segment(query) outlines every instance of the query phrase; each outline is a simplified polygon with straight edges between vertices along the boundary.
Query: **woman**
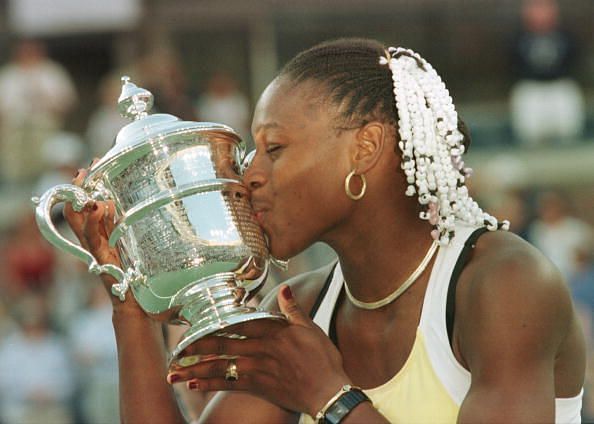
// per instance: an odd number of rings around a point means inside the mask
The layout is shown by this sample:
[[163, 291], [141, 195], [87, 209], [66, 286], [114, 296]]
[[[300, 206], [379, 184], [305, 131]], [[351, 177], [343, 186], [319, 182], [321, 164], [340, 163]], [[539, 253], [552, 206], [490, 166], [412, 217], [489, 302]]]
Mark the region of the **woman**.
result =
[[[256, 217], [269, 238], [272, 255], [288, 259], [316, 241], [326, 241], [338, 253], [339, 263], [292, 279], [263, 301], [266, 308], [282, 310], [289, 318], [288, 326], [260, 320], [237, 331], [249, 337], [244, 340], [208, 337], [186, 348], [185, 355], [219, 354], [236, 355], [238, 359], [210, 361], [168, 371], [167, 383], [187, 382], [189, 389], [218, 392], [201, 417], [204, 422], [311, 422], [313, 416], [323, 422], [534, 422], [578, 422], [584, 371], [584, 345], [568, 293], [557, 271], [535, 249], [514, 235], [497, 229], [508, 226], [483, 212], [469, 196], [464, 182], [469, 173], [461, 158], [468, 141], [444, 85], [428, 63], [411, 51], [387, 48], [372, 40], [346, 39], [321, 44], [295, 57], [261, 95], [251, 128], [258, 149], [245, 175]], [[159, 325], [148, 319], [130, 296], [123, 304], [115, 299], [113, 319], [119, 352], [123, 422], [170, 422], [183, 421], [165, 379], [165, 358]], [[99, 203], [83, 213], [65, 212], [80, 240], [103, 262], [118, 262], [117, 254], [107, 247], [111, 206]], [[74, 181], [80, 183], [85, 174], [83, 170]]]

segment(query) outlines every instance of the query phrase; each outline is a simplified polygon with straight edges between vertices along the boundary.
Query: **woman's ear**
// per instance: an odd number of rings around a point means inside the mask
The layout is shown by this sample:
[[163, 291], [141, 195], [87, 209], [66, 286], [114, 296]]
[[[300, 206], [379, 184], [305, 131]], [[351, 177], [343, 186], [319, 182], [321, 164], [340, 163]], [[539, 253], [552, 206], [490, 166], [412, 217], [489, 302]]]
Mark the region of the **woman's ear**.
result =
[[365, 174], [377, 164], [383, 152], [386, 142], [386, 135], [387, 133], [385, 124], [377, 121], [373, 121], [366, 124], [357, 131], [356, 136], [356, 141], [351, 159], [354, 167], [358, 174]]

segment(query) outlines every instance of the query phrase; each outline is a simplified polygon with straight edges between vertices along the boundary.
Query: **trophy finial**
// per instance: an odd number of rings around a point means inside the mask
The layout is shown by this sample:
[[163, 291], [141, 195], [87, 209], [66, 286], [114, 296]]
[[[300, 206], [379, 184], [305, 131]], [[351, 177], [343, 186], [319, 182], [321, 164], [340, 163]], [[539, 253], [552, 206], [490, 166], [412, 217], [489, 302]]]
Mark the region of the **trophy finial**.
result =
[[147, 116], [153, 104], [153, 96], [151, 92], [132, 83], [129, 76], [122, 76], [122, 90], [118, 100], [118, 108], [122, 116], [130, 119], [137, 120]]

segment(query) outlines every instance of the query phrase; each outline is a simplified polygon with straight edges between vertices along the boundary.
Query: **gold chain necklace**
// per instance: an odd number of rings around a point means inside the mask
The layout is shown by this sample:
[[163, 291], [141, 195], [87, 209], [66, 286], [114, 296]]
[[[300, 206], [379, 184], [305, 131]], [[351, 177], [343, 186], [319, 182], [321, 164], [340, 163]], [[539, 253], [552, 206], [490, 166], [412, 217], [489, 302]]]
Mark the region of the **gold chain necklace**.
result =
[[407, 290], [418, 278], [426, 268], [431, 259], [435, 253], [439, 245], [437, 241], [434, 241], [423, 259], [419, 265], [402, 285], [401, 285], [393, 292], [386, 297], [377, 301], [371, 302], [364, 302], [355, 298], [350, 291], [348, 285], [345, 280], [345, 290], [348, 298], [353, 305], [361, 309], [372, 310], [378, 309], [389, 304], [395, 300]]

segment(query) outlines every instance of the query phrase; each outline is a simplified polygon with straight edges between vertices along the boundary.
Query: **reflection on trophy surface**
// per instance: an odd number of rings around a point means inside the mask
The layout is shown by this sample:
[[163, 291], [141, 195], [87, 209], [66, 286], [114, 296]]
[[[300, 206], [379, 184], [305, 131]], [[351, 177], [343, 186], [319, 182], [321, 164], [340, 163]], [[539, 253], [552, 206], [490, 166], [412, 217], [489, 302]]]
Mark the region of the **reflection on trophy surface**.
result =
[[[154, 318], [173, 323], [183, 323], [191, 325], [171, 354], [174, 360], [187, 345], [206, 335], [233, 333], [226, 327], [256, 319], [283, 319], [282, 315], [262, 311], [246, 306], [246, 302], [262, 285], [268, 273], [269, 254], [262, 230], [255, 221], [249, 202], [249, 195], [241, 180], [241, 161], [245, 152], [243, 143], [232, 129], [222, 124], [181, 121], [170, 114], [148, 114], [153, 102], [152, 95], [123, 77], [122, 93], [118, 101], [121, 114], [135, 120], [119, 132], [114, 147], [91, 168], [81, 187], [66, 184], [51, 188], [37, 202], [36, 216], [40, 230], [51, 243], [87, 262], [90, 273], [109, 273], [119, 281], [111, 289], [123, 301], [129, 288], [141, 307]], [[118, 247], [122, 268], [110, 264], [99, 265], [91, 254], [59, 234], [50, 220], [50, 210], [58, 202], [71, 202], [74, 209], [79, 211], [92, 200], [114, 201], [116, 225], [109, 238], [109, 245]]]

